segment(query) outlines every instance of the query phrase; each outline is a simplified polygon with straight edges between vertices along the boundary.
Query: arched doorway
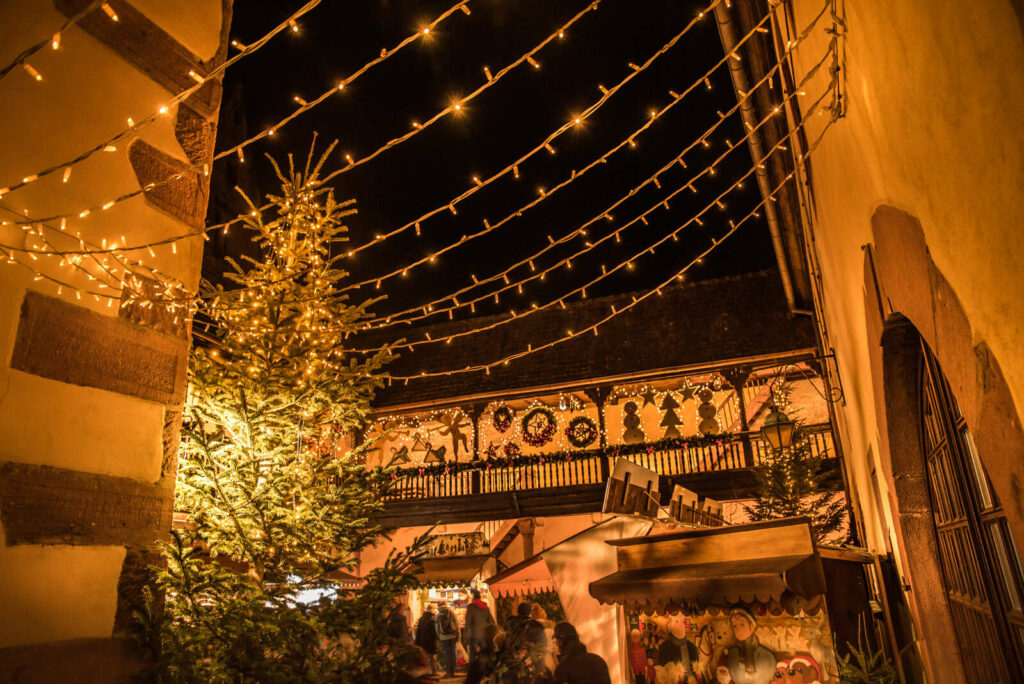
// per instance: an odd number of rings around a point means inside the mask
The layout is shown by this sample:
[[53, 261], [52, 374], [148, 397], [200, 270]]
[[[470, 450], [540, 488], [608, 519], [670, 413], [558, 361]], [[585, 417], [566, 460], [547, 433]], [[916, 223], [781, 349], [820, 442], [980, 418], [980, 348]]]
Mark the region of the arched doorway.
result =
[[944, 589], [968, 683], [1024, 682], [1024, 571], [1005, 514], [975, 447], [974, 439], [941, 367], [926, 343], [920, 339], [919, 374], [919, 428]]

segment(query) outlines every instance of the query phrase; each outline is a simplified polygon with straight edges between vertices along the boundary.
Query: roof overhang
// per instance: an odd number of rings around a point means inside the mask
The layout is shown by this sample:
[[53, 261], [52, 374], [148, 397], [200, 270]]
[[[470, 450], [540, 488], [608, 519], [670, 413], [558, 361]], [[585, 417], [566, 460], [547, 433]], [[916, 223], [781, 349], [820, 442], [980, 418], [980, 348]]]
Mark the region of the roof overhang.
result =
[[484, 564], [490, 557], [486, 554], [457, 556], [442, 558], [422, 558], [418, 563], [421, 569], [418, 575], [420, 582], [427, 586], [453, 586], [468, 585], [480, 572]]
[[666, 605], [671, 603], [709, 605], [778, 599], [787, 591], [807, 598], [825, 593], [825, 583], [809, 523], [805, 517], [781, 520], [609, 541], [617, 549], [618, 571], [590, 584], [591, 595], [603, 603], [645, 607]]
[[554, 582], [549, 570], [542, 556], [538, 554], [512, 566], [490, 577], [485, 581], [490, 592], [498, 597], [513, 596], [524, 596], [542, 592], [555, 590]]

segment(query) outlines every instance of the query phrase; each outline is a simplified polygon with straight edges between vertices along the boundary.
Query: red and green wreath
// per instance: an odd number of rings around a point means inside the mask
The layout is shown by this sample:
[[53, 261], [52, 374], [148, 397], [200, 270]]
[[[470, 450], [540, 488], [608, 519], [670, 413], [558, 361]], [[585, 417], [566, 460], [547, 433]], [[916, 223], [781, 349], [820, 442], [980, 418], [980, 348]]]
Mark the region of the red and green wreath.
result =
[[513, 410], [506, 406], [501, 406], [492, 412], [492, 424], [495, 430], [499, 433], [506, 433], [511, 427], [513, 419]]
[[598, 438], [598, 428], [595, 422], [590, 418], [586, 416], [577, 416], [571, 420], [565, 430], [565, 434], [570, 445], [576, 448], [585, 448], [593, 443]]
[[535, 406], [527, 411], [522, 420], [521, 425], [523, 441], [527, 444], [534, 447], [541, 447], [550, 442], [557, 430], [557, 423], [554, 413], [545, 406]]

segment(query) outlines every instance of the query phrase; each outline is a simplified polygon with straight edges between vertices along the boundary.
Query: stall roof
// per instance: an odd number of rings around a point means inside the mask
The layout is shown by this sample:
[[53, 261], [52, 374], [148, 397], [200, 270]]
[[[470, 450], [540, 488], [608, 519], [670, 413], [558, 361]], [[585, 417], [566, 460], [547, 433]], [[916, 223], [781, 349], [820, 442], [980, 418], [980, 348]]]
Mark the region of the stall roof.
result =
[[531, 556], [493, 575], [484, 581], [494, 594], [496, 586], [498, 595], [535, 593], [549, 589], [554, 589], [553, 579], [543, 558], [544, 553], [618, 518], [618, 516], [609, 516], [595, 523], [590, 526], [563, 539], [553, 546]]
[[424, 558], [419, 561], [422, 570], [419, 574], [419, 578], [422, 584], [437, 586], [468, 585], [480, 571], [485, 562], [491, 557], [486, 554], [460, 556], [441, 558]]
[[782, 520], [609, 541], [611, 545], [618, 547], [618, 571], [590, 584], [590, 594], [603, 603], [646, 606], [673, 603], [724, 604], [746, 601], [779, 599], [785, 590], [807, 597], [824, 593], [824, 580], [807, 518], [793, 518]]
[[542, 556], [538, 554], [524, 560], [488, 578], [486, 582], [491, 593], [501, 597], [518, 595], [522, 596], [555, 589], [553, 580], [549, 570]]

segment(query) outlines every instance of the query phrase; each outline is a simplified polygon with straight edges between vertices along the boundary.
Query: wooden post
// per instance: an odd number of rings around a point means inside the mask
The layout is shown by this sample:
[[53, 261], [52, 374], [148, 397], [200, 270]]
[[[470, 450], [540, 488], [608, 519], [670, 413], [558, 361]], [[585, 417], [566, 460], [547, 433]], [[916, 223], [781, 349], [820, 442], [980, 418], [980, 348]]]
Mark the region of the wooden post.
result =
[[[606, 423], [605, 414], [605, 404], [611, 392], [611, 387], [606, 385], [593, 388], [584, 391], [587, 397], [591, 399], [597, 407], [598, 415], [599, 439], [599, 444], [601, 448], [607, 447]], [[601, 480], [602, 483], [607, 481], [610, 476], [610, 468], [607, 457], [600, 458]]]
[[725, 372], [724, 376], [732, 386], [738, 397], [740, 417], [740, 427], [745, 436], [741, 440], [745, 467], [750, 468], [754, 466], [753, 450], [749, 434], [749, 428], [743, 388], [751, 372], [749, 367], [734, 367]]
[[[479, 420], [487, 405], [483, 403], [477, 403], [472, 405], [468, 414], [472, 422], [473, 428], [473, 460], [479, 460], [480, 454]], [[471, 473], [471, 494], [479, 494], [481, 491], [481, 474], [479, 470], [473, 470]]]

